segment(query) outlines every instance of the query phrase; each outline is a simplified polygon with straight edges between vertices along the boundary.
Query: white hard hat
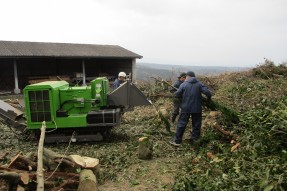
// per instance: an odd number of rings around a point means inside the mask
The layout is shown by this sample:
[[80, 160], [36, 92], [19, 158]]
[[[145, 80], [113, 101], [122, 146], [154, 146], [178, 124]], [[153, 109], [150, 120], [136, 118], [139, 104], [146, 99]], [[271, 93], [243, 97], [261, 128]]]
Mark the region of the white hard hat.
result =
[[117, 75], [120, 77], [126, 77], [126, 73], [125, 72], [121, 72]]

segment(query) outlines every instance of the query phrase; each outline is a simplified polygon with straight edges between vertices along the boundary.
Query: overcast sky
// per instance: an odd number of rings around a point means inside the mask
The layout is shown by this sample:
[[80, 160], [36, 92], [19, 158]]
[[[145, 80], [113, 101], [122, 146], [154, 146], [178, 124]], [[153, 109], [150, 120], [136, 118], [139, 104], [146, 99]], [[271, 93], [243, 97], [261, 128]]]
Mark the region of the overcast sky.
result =
[[144, 57], [136, 62], [143, 62], [165, 64], [187, 64], [193, 66], [248, 66], [252, 67], [264, 62], [264, 58], [270, 59], [277, 64], [287, 61], [287, 0], [0, 0], [0, 16], [1, 20], [0, 35], [0, 40], [73, 43], [119, 45]]

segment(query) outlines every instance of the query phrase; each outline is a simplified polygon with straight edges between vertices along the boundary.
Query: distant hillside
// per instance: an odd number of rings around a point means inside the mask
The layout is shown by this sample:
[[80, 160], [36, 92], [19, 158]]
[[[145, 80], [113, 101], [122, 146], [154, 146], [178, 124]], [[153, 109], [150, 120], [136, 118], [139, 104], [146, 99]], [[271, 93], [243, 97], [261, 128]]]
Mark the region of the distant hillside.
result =
[[179, 73], [186, 72], [190, 70], [194, 71], [196, 75], [216, 75], [224, 73], [235, 72], [249, 70], [250, 68], [235, 67], [231, 67], [209, 66], [197, 66], [175, 65], [166, 65], [162, 64], [144, 63], [137, 63], [136, 68], [136, 75], [138, 80], [148, 80], [152, 77], [159, 77], [165, 79], [172, 79], [176, 78]]

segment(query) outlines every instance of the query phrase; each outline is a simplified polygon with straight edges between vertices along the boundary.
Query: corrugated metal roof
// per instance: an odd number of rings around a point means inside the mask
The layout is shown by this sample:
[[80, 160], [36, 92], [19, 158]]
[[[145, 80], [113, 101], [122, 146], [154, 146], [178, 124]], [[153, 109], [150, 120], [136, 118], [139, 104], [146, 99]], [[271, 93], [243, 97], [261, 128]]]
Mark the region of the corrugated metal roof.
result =
[[57, 43], [37, 42], [12, 41], [0, 41], [0, 57], [67, 57], [90, 58], [142, 58], [142, 56], [128, 50], [117, 45], [105, 45], [83, 44]]

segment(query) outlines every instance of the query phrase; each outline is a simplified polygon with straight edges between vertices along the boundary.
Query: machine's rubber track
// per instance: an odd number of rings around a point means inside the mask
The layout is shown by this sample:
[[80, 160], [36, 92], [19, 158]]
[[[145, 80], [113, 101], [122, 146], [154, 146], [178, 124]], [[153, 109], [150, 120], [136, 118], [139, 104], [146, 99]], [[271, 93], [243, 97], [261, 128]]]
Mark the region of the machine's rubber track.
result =
[[[104, 127], [95, 127], [75, 128], [55, 129], [46, 129], [45, 138], [45, 143], [63, 143], [72, 141], [73, 142], [97, 142], [107, 140], [109, 137], [112, 127], [108, 127], [106, 126]], [[35, 137], [38, 139], [40, 136], [40, 130], [35, 130]]]

